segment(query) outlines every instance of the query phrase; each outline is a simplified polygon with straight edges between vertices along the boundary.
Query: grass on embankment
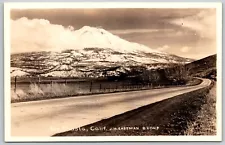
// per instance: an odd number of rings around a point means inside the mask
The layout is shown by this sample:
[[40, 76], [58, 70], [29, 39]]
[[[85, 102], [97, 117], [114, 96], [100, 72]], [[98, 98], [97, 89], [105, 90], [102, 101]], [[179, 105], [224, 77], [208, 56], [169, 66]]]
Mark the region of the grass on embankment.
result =
[[158, 135], [185, 135], [189, 127], [191, 122], [194, 122], [199, 114], [199, 112], [207, 103], [207, 95], [212, 85], [211, 86], [195, 91], [187, 93], [168, 99], [136, 109], [110, 118], [99, 121], [95, 123], [84, 126], [78, 129], [73, 129], [69, 131], [60, 133], [53, 135], [54, 136], [135, 136]]
[[196, 120], [194, 122], [190, 122], [188, 125], [188, 129], [185, 132], [186, 135], [216, 135], [216, 83], [210, 91], [206, 98], [206, 101], [204, 105], [202, 106], [200, 111], [198, 112]]

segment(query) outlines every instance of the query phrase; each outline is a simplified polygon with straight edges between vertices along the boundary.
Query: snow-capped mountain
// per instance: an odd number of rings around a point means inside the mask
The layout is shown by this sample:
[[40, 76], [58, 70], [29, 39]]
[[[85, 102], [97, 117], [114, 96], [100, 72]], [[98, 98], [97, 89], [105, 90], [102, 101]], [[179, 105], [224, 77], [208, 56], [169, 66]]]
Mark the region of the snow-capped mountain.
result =
[[75, 33], [75, 37], [74, 40], [76, 45], [76, 49], [81, 48], [81, 49], [86, 48], [94, 48], [92, 47], [101, 48], [110, 48], [115, 51], [126, 53], [137, 52], [142, 52], [151, 53], [153, 52], [158, 53], [162, 53], [162, 52], [155, 50], [149, 48], [143, 45], [137, 43], [133, 43], [120, 38], [120, 37], [117, 36], [112, 34], [109, 32], [101, 28], [89, 27], [90, 26], [85, 26], [80, 29], [74, 32]]
[[85, 26], [80, 29], [73, 32], [74, 34], [74, 38], [70, 38], [74, 45], [73, 48], [62, 48], [62, 52], [35, 52], [15, 54], [11, 54], [11, 76], [41, 75], [44, 76], [69, 77], [98, 77], [108, 75], [118, 75], [121, 73], [125, 73], [130, 70], [134, 67], [141, 66], [147, 69], [158, 67], [166, 66], [172, 63], [186, 63], [192, 61], [192, 60], [165, 53], [160, 51], [155, 50], [143, 45], [137, 43], [133, 43], [120, 38], [101, 28], [97, 28]]

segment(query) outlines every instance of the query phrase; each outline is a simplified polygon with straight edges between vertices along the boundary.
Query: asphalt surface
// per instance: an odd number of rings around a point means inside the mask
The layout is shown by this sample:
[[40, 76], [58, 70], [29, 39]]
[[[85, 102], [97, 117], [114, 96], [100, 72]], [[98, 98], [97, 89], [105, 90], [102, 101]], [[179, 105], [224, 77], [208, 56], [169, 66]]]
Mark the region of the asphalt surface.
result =
[[37, 136], [39, 137], [44, 136], [50, 136], [56, 133], [67, 131], [76, 128], [104, 119], [144, 106], [150, 104], [166, 99], [171, 98], [178, 95], [200, 89], [210, 85], [211, 81], [207, 79], [201, 79], [203, 80], [201, 84], [194, 86], [173, 87], [169, 88], [146, 90], [105, 94], [84, 96], [55, 99], [47, 100], [16, 103], [11, 103], [11, 136]]

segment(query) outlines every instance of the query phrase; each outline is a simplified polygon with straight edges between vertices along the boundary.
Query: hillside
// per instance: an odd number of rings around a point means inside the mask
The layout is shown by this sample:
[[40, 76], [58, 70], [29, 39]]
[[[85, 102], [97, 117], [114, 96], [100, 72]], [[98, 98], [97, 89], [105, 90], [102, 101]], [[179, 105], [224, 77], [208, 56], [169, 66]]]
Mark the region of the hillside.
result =
[[186, 64], [186, 68], [188, 71], [189, 75], [199, 77], [214, 79], [216, 79], [216, 65], [217, 55], [215, 54], [216, 55], [212, 55], [202, 59], [195, 61], [191, 62], [193, 63]]

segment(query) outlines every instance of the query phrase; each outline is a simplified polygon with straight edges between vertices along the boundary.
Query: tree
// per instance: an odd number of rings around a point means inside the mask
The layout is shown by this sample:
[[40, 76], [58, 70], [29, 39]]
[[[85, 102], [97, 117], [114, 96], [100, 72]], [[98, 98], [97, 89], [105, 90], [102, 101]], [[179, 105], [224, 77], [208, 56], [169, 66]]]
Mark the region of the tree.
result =
[[185, 84], [189, 79], [189, 68], [187, 67], [186, 66], [184, 63], [182, 63], [176, 67], [175, 73], [175, 77], [176, 81], [180, 84]]

